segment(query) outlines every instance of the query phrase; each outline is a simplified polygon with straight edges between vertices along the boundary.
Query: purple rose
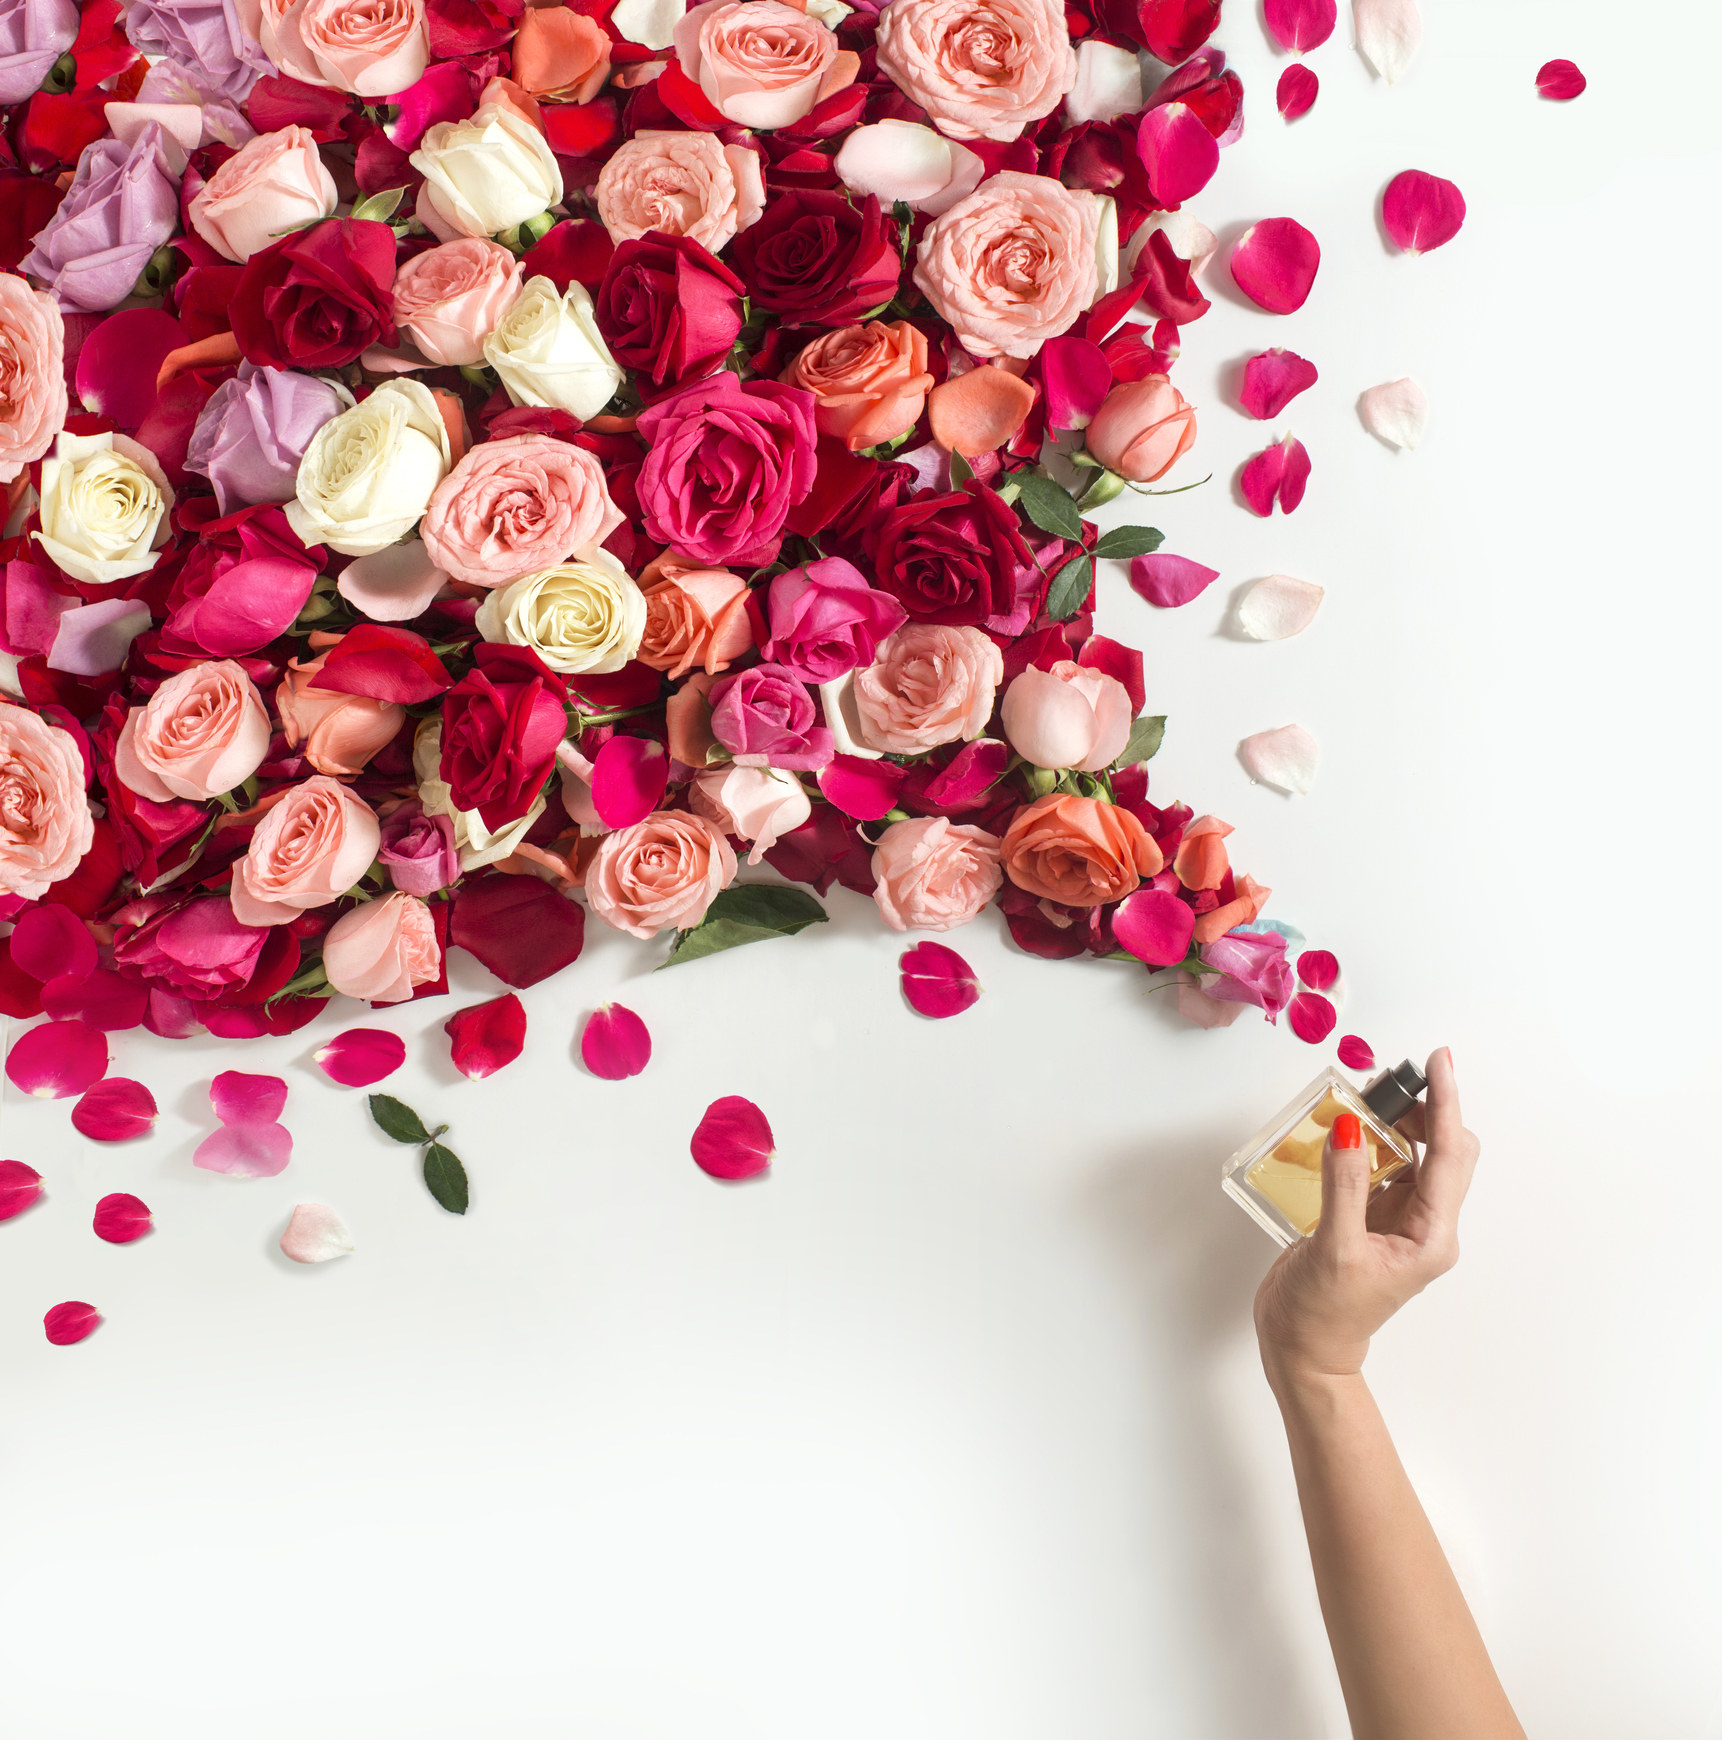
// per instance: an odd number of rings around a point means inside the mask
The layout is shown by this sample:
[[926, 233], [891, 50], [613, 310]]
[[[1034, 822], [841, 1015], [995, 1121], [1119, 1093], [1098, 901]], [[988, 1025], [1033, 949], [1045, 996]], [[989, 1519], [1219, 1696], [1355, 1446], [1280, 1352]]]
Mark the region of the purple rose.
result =
[[0, 106], [20, 103], [37, 91], [62, 53], [70, 48], [78, 33], [80, 17], [76, 0], [0, 0]]
[[878, 644], [906, 623], [908, 613], [889, 595], [871, 588], [860, 571], [842, 558], [830, 557], [782, 573], [771, 581], [767, 606], [771, 638], [762, 649], [762, 656], [809, 682], [824, 683], [874, 662]]
[[1213, 999], [1250, 1004], [1261, 1007], [1271, 1023], [1291, 1000], [1295, 984], [1294, 972], [1287, 958], [1287, 939], [1276, 931], [1238, 929], [1229, 932], [1200, 949], [1202, 961], [1221, 972], [1218, 981], [1203, 974], [1199, 988]]
[[712, 731], [718, 743], [730, 751], [737, 763], [748, 766], [768, 766], [787, 771], [813, 771], [828, 765], [836, 751], [831, 731], [818, 721], [820, 716], [805, 685], [795, 674], [777, 665], [765, 664], [719, 679], [710, 692]]
[[237, 378], [220, 384], [199, 416], [190, 438], [185, 469], [209, 478], [223, 516], [245, 506], [293, 501], [299, 461], [318, 428], [352, 404], [351, 396], [322, 379], [302, 373], [241, 362]]
[[174, 236], [179, 226], [179, 181], [184, 165], [184, 151], [151, 121], [129, 147], [111, 136], [94, 141], [81, 154], [72, 184], [48, 225], [38, 234], [20, 269], [43, 281], [65, 309], [102, 313], [127, 298], [156, 249]]
[[258, 77], [275, 71], [259, 43], [246, 32], [233, 0], [130, 0], [124, 11], [125, 32], [132, 45], [155, 61], [166, 60], [186, 68], [199, 84], [224, 97], [240, 102], [249, 94]]
[[451, 885], [459, 878], [460, 866], [452, 820], [448, 816], [427, 814], [418, 800], [412, 798], [390, 813], [382, 822], [379, 858], [398, 891], [423, 898]]

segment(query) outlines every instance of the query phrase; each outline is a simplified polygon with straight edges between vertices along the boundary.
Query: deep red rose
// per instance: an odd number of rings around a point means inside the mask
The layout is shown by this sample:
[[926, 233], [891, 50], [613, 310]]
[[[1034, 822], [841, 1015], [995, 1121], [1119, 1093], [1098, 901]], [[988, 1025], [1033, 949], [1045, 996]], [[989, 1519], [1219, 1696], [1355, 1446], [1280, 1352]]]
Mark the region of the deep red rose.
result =
[[867, 540], [879, 588], [894, 595], [913, 620], [946, 625], [980, 627], [1014, 613], [1025, 573], [1038, 579], [1030, 552], [1022, 537], [1016, 514], [994, 491], [971, 479], [961, 491], [916, 496], [887, 512]]
[[623, 243], [614, 251], [596, 299], [594, 317], [618, 364], [648, 377], [656, 387], [671, 387], [711, 373], [727, 355], [742, 327], [742, 281], [692, 238], [654, 233]]
[[231, 313], [234, 333], [244, 356], [255, 364], [306, 369], [345, 367], [373, 345], [393, 347], [398, 340], [392, 314], [392, 289], [395, 272], [395, 238], [388, 224], [366, 220], [329, 219], [309, 229], [284, 237], [250, 258], [240, 276]]
[[774, 197], [759, 220], [740, 233], [730, 247], [731, 257], [757, 305], [790, 321], [835, 327], [846, 325], [889, 302], [896, 293], [901, 273], [898, 228], [873, 195], [857, 206], [837, 192], [791, 190]]
[[497, 830], [527, 813], [554, 767], [555, 752], [566, 731], [565, 686], [529, 648], [485, 642], [476, 649], [474, 668], [443, 698], [440, 776], [451, 788], [453, 802], [461, 810], [478, 810], [487, 828]]
[[1131, 116], [1122, 119], [1086, 122], [1063, 132], [1046, 155], [1044, 171], [1070, 189], [1104, 194], [1115, 201], [1121, 242], [1129, 240], [1149, 214], [1163, 208], [1153, 195], [1137, 144], [1139, 117]]

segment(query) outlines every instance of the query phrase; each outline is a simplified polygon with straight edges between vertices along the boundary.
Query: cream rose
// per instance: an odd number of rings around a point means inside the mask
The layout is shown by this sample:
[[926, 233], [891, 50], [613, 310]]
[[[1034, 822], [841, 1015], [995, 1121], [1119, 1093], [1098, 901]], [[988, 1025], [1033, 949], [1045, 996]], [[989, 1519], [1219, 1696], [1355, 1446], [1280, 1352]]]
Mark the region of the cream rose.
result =
[[495, 832], [486, 827], [478, 810], [462, 811], [453, 805], [451, 788], [441, 778], [441, 721], [433, 717], [420, 724], [415, 737], [413, 754], [414, 774], [421, 806], [427, 814], [450, 818], [461, 872], [465, 873], [509, 857], [547, 808], [546, 799], [540, 794], [525, 814]]
[[854, 81], [859, 67], [858, 57], [840, 50], [834, 33], [823, 23], [781, 0], [706, 0], [688, 10], [674, 28], [673, 43], [682, 68], [725, 118], [741, 126], [763, 130], [784, 127], [808, 114], [822, 98]]
[[52, 456], [42, 460], [41, 473], [40, 530], [33, 534], [47, 555], [70, 577], [92, 584], [107, 585], [151, 569], [169, 532], [167, 515], [175, 496], [153, 453], [124, 434], [77, 435], [61, 430]]
[[275, 240], [283, 231], [334, 214], [339, 202], [335, 181], [322, 162], [316, 139], [308, 129], [295, 125], [257, 136], [226, 160], [192, 198], [187, 212], [191, 227], [219, 253], [230, 261], [243, 262]]
[[566, 293], [559, 293], [552, 279], [540, 276], [529, 279], [517, 300], [483, 344], [484, 358], [496, 371], [510, 399], [517, 405], [561, 408], [584, 420], [597, 414], [620, 387], [623, 377], [595, 323], [591, 295], [579, 283], [570, 283]]
[[72, 875], [93, 842], [93, 821], [86, 793], [83, 755], [73, 737], [25, 708], [0, 702], [0, 890], [32, 900], [41, 898], [51, 885]]
[[811, 816], [811, 799], [797, 776], [775, 768], [734, 765], [700, 771], [687, 790], [691, 810], [717, 824], [722, 830], [752, 843], [748, 863], [756, 866], [782, 836], [801, 826]]
[[611, 553], [593, 546], [579, 559], [526, 576], [485, 596], [474, 621], [485, 640], [529, 647], [553, 670], [565, 673], [606, 673], [620, 670], [637, 653], [646, 624], [647, 606], [643, 593]]
[[284, 510], [295, 533], [308, 545], [320, 543], [347, 555], [367, 555], [393, 544], [414, 528], [451, 463], [448, 432], [430, 390], [415, 381], [392, 380], [377, 388], [362, 403], [321, 425], [300, 460], [295, 499]]
[[649, 232], [686, 236], [715, 254], [760, 216], [766, 203], [758, 153], [741, 144], [722, 145], [712, 133], [643, 129], [619, 147], [601, 169], [594, 191], [600, 218], [614, 243], [638, 238]]
[[116, 740], [113, 767], [120, 782], [148, 801], [165, 804], [177, 798], [199, 803], [234, 789], [255, 773], [267, 754], [272, 729], [264, 700], [242, 666], [230, 659], [196, 664], [166, 679], [143, 707], [132, 707]]
[[10, 483], [29, 463], [45, 455], [63, 425], [68, 411], [68, 394], [63, 365], [64, 325], [59, 306], [49, 291], [32, 290], [22, 277], [9, 273], [0, 276], [0, 483]]
[[442, 240], [492, 236], [539, 215], [562, 199], [564, 190], [560, 169], [542, 131], [516, 109], [501, 100], [484, 101], [469, 120], [431, 125], [408, 161], [426, 177], [415, 207], [418, 217]]
[[416, 255], [400, 266], [393, 287], [393, 313], [397, 325], [404, 328], [423, 355], [437, 365], [469, 366], [481, 362], [484, 342], [521, 292], [524, 268], [509, 250], [490, 240], [462, 237]]
[[1061, 0], [892, 0], [880, 16], [877, 38], [877, 65], [949, 138], [1015, 141], [1026, 124], [1052, 114], [1075, 82], [1076, 68]]

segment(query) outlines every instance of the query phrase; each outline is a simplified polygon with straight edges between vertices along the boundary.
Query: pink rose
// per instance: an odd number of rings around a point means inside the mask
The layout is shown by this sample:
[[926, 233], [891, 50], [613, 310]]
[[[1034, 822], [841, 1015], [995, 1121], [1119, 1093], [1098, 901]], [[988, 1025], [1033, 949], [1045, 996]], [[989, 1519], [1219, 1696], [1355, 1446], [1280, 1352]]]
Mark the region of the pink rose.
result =
[[1044, 341], [1068, 331], [1097, 297], [1102, 203], [1096, 194], [1069, 190], [1048, 177], [1006, 171], [995, 175], [929, 225], [919, 247], [914, 279], [969, 352], [976, 357], [1034, 357]]
[[889, 754], [917, 754], [954, 740], [971, 740], [984, 734], [1003, 675], [1003, 656], [993, 641], [977, 628], [910, 622], [881, 645], [877, 662], [854, 675], [853, 699], [863, 742], [868, 747]]
[[954, 824], [941, 816], [896, 822], [885, 830], [872, 856], [872, 871], [877, 883], [873, 896], [885, 923], [894, 929], [948, 930], [972, 920], [1003, 886], [998, 837], [977, 826]]
[[1012, 141], [1019, 137], [1027, 123], [1052, 115], [1076, 80], [1076, 66], [1061, 0], [891, 0], [878, 18], [877, 65], [949, 138]]
[[366, 902], [336, 919], [324, 939], [322, 960], [329, 983], [338, 992], [375, 1003], [392, 1003], [408, 999], [416, 987], [437, 981], [444, 971], [432, 913], [425, 901], [410, 894], [397, 892]]
[[774, 769], [733, 764], [700, 772], [689, 787], [688, 800], [694, 812], [714, 822], [725, 833], [752, 842], [748, 862], [756, 866], [781, 837], [804, 824], [811, 816], [811, 801], [800, 781], [792, 774]]
[[832, 30], [805, 12], [776, 0], [708, 0], [687, 10], [674, 27], [673, 44], [684, 72], [728, 120], [760, 131], [787, 126], [807, 115], [821, 99], [854, 82], [859, 69], [858, 56], [840, 49]]
[[201, 802], [237, 788], [256, 771], [266, 756], [270, 737], [269, 715], [261, 696], [242, 666], [229, 659], [193, 665], [164, 681], [144, 706], [131, 708], [115, 745], [114, 770], [121, 783], [147, 800], [165, 804], [176, 798]]
[[244, 10], [259, 9], [254, 31], [270, 60], [291, 78], [373, 99], [403, 92], [415, 83], [430, 64], [424, 0], [251, 0]]
[[716, 255], [739, 231], [756, 221], [764, 209], [765, 195], [758, 153], [742, 144], [722, 145], [711, 132], [642, 130], [618, 147], [601, 169], [594, 190], [599, 216], [614, 243], [622, 243], [655, 232], [669, 236], [686, 236]]
[[792, 771], [812, 771], [828, 765], [834, 752], [833, 733], [819, 721], [820, 713], [802, 680], [781, 666], [761, 664], [719, 679], [710, 692], [712, 731], [718, 743], [743, 765], [769, 766]]
[[23, 707], [0, 701], [0, 891], [33, 900], [41, 898], [51, 885], [73, 874], [93, 841], [93, 821], [86, 793], [86, 772], [83, 757], [74, 738]]
[[358, 774], [400, 731], [407, 718], [405, 706], [377, 699], [320, 688], [315, 683], [333, 647], [309, 662], [291, 660], [275, 695], [276, 708], [289, 749], [298, 749], [317, 772], [350, 778]]
[[387, 814], [382, 821], [378, 858], [398, 891], [423, 897], [455, 884], [461, 872], [453, 820], [445, 813], [428, 814], [419, 800], [412, 797]]
[[304, 126], [290, 125], [280, 131], [257, 135], [224, 162], [192, 198], [187, 211], [191, 227], [221, 255], [242, 264], [290, 228], [333, 215], [339, 202], [335, 181], [322, 162], [315, 136]]
[[1134, 722], [1130, 694], [1116, 678], [1066, 659], [1046, 670], [1030, 667], [1013, 679], [1005, 693], [1000, 714], [1007, 739], [1018, 753], [1038, 767], [1096, 772], [1110, 766], [1125, 749]]
[[1158, 480], [1194, 443], [1197, 431], [1195, 412], [1165, 375], [1152, 375], [1113, 386], [1087, 428], [1084, 440], [1089, 454], [1110, 470], [1137, 484]]
[[873, 589], [859, 570], [841, 557], [826, 557], [780, 573], [771, 581], [768, 597], [770, 640], [761, 648], [763, 657], [811, 683], [826, 683], [874, 660], [880, 643], [905, 624], [906, 613], [891, 595]]
[[43, 457], [53, 445], [68, 412], [68, 395], [63, 365], [64, 325], [58, 305], [49, 291], [31, 289], [22, 277], [9, 273], [0, 276], [0, 483], [11, 483], [30, 462]]
[[586, 874], [585, 890], [593, 911], [610, 924], [637, 937], [652, 938], [665, 928], [687, 929], [701, 922], [713, 898], [734, 879], [737, 867], [736, 857], [717, 825], [701, 815], [659, 810], [637, 824], [605, 836]]
[[471, 449], [433, 491], [419, 533], [434, 564], [458, 581], [495, 589], [523, 576], [554, 567], [587, 545], [599, 544], [623, 522], [605, 484], [603, 466], [593, 453], [552, 436], [528, 434], [483, 443]]
[[638, 583], [646, 601], [646, 623], [636, 658], [677, 681], [696, 665], [712, 675], [719, 674], [754, 645], [754, 631], [747, 607], [751, 592], [746, 580], [725, 569], [701, 568], [666, 554], [655, 559], [640, 574]]
[[318, 774], [286, 790], [256, 825], [245, 857], [234, 863], [230, 896], [235, 916], [243, 923], [261, 926], [289, 923], [306, 910], [331, 903], [352, 888], [375, 860], [380, 842], [379, 820], [369, 806], [331, 776]]
[[473, 366], [483, 361], [483, 344], [518, 297], [523, 285], [523, 265], [509, 250], [488, 239], [462, 237], [417, 254], [400, 266], [393, 285], [393, 318], [430, 362], [440, 365]]

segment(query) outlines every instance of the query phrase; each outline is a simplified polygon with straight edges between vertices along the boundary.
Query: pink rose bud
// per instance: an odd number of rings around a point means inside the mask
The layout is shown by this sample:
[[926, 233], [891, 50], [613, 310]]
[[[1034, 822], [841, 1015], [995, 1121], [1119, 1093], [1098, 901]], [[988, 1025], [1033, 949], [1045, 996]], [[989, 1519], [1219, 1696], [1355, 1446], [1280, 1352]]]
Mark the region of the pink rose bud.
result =
[[405, 330], [426, 358], [439, 365], [470, 366], [482, 361], [483, 345], [520, 294], [524, 280], [522, 263], [507, 249], [486, 238], [459, 238], [415, 255], [400, 266], [393, 285], [393, 314], [397, 326]]
[[1123, 383], [1112, 388], [1086, 431], [1087, 452], [1108, 469], [1135, 483], [1149, 483], [1163, 477], [1192, 446], [1196, 437], [1196, 417], [1193, 409], [1165, 375], [1151, 375], [1137, 381]]
[[316, 138], [306, 127], [291, 125], [279, 131], [257, 135], [226, 160], [190, 200], [187, 215], [192, 228], [224, 258], [241, 264], [273, 241], [284, 231], [333, 215], [339, 202], [335, 181], [322, 162]]
[[442, 955], [431, 910], [422, 899], [398, 892], [367, 902], [339, 917], [324, 938], [323, 965], [330, 984], [337, 992], [376, 1003], [398, 1002], [409, 998], [418, 986], [437, 981], [442, 975]]
[[1013, 680], [1005, 692], [1001, 716], [1007, 738], [1022, 757], [1040, 767], [1098, 772], [1110, 765], [1126, 747], [1134, 719], [1129, 693], [1116, 678], [1063, 659], [1047, 671], [1030, 667]]

